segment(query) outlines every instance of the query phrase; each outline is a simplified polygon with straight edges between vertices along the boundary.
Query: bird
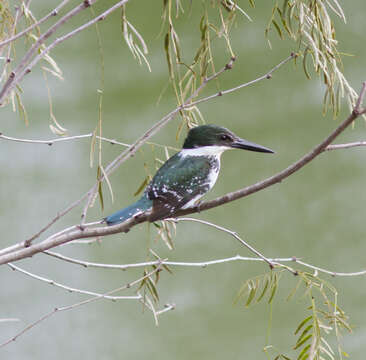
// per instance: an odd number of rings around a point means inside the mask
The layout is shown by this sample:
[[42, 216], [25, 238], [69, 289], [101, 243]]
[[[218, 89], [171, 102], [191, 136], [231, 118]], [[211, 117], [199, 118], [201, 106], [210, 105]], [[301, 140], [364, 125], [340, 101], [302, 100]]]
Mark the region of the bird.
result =
[[200, 198], [206, 194], [215, 185], [220, 169], [220, 159], [223, 152], [230, 149], [240, 149], [265, 153], [275, 153], [271, 149], [243, 139], [239, 137], [226, 128], [211, 124], [195, 126], [190, 129], [184, 142], [181, 150], [167, 160], [159, 169], [151, 181], [146, 187], [141, 198], [131, 205], [120, 210], [105, 218], [104, 221], [109, 225], [115, 225], [142, 214], [148, 211], [151, 212], [148, 219], [151, 222], [174, 216], [178, 210], [194, 207]]

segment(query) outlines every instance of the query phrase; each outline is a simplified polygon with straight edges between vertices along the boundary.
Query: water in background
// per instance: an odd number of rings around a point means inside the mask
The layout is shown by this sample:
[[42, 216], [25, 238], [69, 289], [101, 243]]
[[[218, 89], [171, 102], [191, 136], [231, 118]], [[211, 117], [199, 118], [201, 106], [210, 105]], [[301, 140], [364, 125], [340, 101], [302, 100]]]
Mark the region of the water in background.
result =
[[[158, 359], [218, 359], [263, 358], [270, 315], [269, 306], [264, 303], [248, 308], [232, 304], [237, 292], [244, 280], [268, 270], [263, 264], [231, 263], [204, 268], [174, 268], [172, 275], [164, 271], [158, 286], [161, 298], [160, 304], [175, 303], [177, 309], [160, 317], [160, 327], [155, 327], [153, 316], [134, 301], [115, 302], [100, 301], [55, 315], [2, 350], [4, 359], [47, 359], [78, 359], [81, 355], [92, 359], [147, 358]], [[356, 271], [365, 267], [364, 181], [366, 177], [363, 148], [326, 153], [284, 182], [242, 200], [202, 213], [198, 217], [233, 229], [269, 257], [300, 257], [309, 262], [338, 271]], [[277, 150], [275, 155], [235, 151], [224, 154], [221, 175], [209, 198], [249, 185], [286, 167], [324, 138], [347, 114], [346, 105], [337, 121], [331, 115], [321, 116], [322, 89], [317, 78], [306, 80], [300, 67], [289, 64], [275, 73], [272, 79], [204, 104], [200, 108], [207, 122], [228, 127], [243, 137]], [[46, 146], [0, 141], [1, 186], [0, 191], [0, 220], [2, 246], [23, 240], [33, 234], [60, 210], [84, 193], [95, 181], [96, 169], [89, 169], [89, 139]], [[176, 106], [174, 96], [168, 91], [157, 106], [157, 101], [168, 79], [160, 27], [160, 5], [144, 5], [144, 12], [138, 2], [131, 2], [128, 14], [149, 45], [152, 74], [133, 59], [122, 39], [118, 13], [99, 25], [103, 39], [105, 67], [103, 130], [105, 136], [129, 143]], [[178, 261], [199, 261], [250, 254], [232, 238], [205, 226], [193, 223], [178, 224], [174, 251], [169, 251], [156, 237], [155, 228], [142, 225], [128, 233], [106, 238], [101, 244], [67, 246], [57, 250], [72, 257], [103, 263], [125, 263], [145, 261], [149, 245], [163, 258]], [[92, 132], [98, 120], [99, 54], [94, 28], [90, 28], [59, 47], [52, 53], [64, 72], [65, 82], [49, 79], [57, 119], [74, 135]], [[22, 322], [0, 324], [1, 342], [55, 307], [71, 304], [85, 298], [28, 278], [3, 266], [0, 271], [2, 280], [1, 317], [17, 317]], [[268, 48], [263, 32], [270, 10], [260, 5], [251, 12], [254, 24], [241, 19], [233, 30], [233, 44], [238, 56], [234, 69], [220, 78], [219, 89], [250, 80], [264, 73], [293, 50], [290, 43], [278, 41], [273, 33], [273, 51]], [[40, 255], [17, 264], [38, 274], [74, 287], [101, 292], [123, 285], [141, 275], [141, 270], [115, 271], [86, 269]], [[47, 93], [40, 70], [36, 69], [22, 82], [30, 123], [28, 127], [9, 109], [2, 109], [2, 132], [11, 136], [50, 139]], [[153, 169], [152, 155], [165, 156], [158, 149], [145, 146], [141, 152], [127, 162], [111, 177], [115, 200], [113, 204], [105, 190], [106, 210], [102, 214], [98, 202], [89, 214], [90, 220], [98, 219], [132, 202], [134, 193], [146, 175], [144, 161]], [[357, 91], [365, 77], [364, 24], [365, 3], [361, 0], [344, 5], [349, 21], [347, 25], [337, 22], [341, 51], [356, 55], [345, 59], [345, 73]], [[330, 279], [340, 290], [339, 303], [351, 317], [354, 333], [344, 337], [344, 349], [355, 359], [361, 358], [365, 351], [366, 314], [365, 309], [365, 277]], [[284, 273], [272, 309], [273, 315], [269, 342], [285, 353], [297, 340], [290, 335], [305, 316], [305, 298], [299, 297], [289, 303], [284, 300], [298, 279]], [[198, 47], [198, 42], [191, 34], [191, 27], [198, 27], [199, 20], [194, 12], [179, 23], [183, 47]], [[175, 137], [178, 121], [175, 120], [152, 140], [178, 147]], [[336, 142], [365, 140], [365, 124], [359, 120], [353, 129], [347, 130]], [[79, 221], [80, 208], [58, 222], [53, 232]], [[120, 147], [103, 144], [103, 159], [106, 164], [121, 151]], [[224, 47], [220, 56], [222, 65], [228, 60]], [[217, 91], [217, 84], [211, 84], [205, 94]], [[48, 5], [37, 10], [38, 17], [48, 11]], [[88, 21], [89, 15], [81, 14], [80, 18]]]

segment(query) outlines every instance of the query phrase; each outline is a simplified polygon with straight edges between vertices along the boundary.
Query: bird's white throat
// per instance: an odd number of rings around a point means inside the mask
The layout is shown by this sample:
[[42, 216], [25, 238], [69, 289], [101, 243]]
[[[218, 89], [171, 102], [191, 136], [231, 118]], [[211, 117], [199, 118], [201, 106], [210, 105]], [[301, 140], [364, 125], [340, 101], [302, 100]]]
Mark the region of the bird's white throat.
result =
[[212, 145], [214, 146], [205, 146], [196, 148], [186, 149], [181, 149], [180, 154], [183, 158], [187, 156], [215, 156], [220, 157], [223, 152], [230, 149], [230, 147], [224, 146], [218, 146]]

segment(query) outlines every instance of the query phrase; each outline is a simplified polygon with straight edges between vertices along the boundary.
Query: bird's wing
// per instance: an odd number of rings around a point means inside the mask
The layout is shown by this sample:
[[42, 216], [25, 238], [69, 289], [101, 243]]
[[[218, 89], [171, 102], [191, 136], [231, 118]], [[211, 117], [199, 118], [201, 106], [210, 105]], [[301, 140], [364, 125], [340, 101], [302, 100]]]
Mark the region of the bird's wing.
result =
[[210, 189], [209, 177], [211, 168], [211, 164], [206, 157], [181, 157], [178, 153], [169, 159], [158, 171], [149, 185], [146, 190], [147, 195], [154, 203], [154, 211], [155, 215], [152, 221], [172, 214], [177, 210], [181, 208], [190, 201], [203, 195]]

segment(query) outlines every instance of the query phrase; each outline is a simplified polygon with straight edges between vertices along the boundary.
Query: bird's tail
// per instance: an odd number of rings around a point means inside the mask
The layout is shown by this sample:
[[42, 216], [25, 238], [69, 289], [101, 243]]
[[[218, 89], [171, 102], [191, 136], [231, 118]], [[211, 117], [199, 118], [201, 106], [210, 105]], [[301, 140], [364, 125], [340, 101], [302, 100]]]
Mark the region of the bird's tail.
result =
[[110, 225], [115, 225], [119, 223], [121, 223], [127, 220], [128, 219], [138, 215], [152, 208], [152, 202], [144, 193], [144, 196], [136, 202], [129, 206], [116, 212], [109, 216], [104, 219], [107, 224]]

